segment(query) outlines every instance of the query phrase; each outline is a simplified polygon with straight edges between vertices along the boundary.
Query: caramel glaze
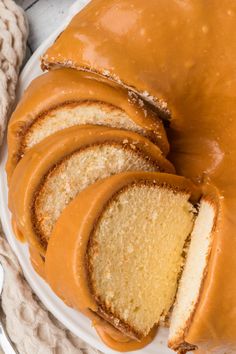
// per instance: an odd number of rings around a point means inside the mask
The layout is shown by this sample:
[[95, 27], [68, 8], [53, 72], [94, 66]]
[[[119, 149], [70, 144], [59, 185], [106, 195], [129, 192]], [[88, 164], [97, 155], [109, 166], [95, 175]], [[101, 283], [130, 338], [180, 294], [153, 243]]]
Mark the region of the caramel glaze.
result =
[[[45, 262], [45, 269], [46, 279], [53, 290], [58, 296], [70, 306], [84, 313], [91, 318], [91, 310], [94, 315], [98, 310], [98, 306], [90, 290], [86, 265], [86, 259], [87, 245], [95, 224], [109, 200], [118, 192], [123, 188], [131, 184], [144, 183], [150, 182], [159, 185], [165, 185], [183, 192], [190, 193], [192, 203], [196, 202], [199, 198], [199, 190], [188, 180], [179, 176], [162, 173], [138, 172], [125, 172], [97, 182], [81, 192], [68, 206], [62, 213], [54, 228], [48, 244]], [[119, 351], [129, 351], [141, 348], [150, 342], [155, 334], [155, 329], [151, 332], [149, 336], [140, 341], [130, 339], [111, 335], [104, 326], [104, 320], [101, 325], [95, 321], [95, 326], [98, 333], [108, 346]], [[67, 246], [65, 253], [64, 248], [65, 243]], [[73, 219], [73, 223], [68, 221]]]
[[140, 349], [146, 346], [150, 343], [151, 343], [154, 338], [156, 335], [157, 330], [155, 327], [145, 338], [138, 342], [131, 339], [124, 335], [122, 336], [112, 336], [109, 332], [109, 328], [105, 328], [104, 325], [105, 324], [97, 325], [95, 321], [94, 326], [97, 332], [97, 333], [104, 343], [111, 348], [117, 350], [115, 351], [123, 352], [132, 351]]
[[81, 149], [98, 144], [107, 143], [118, 143], [124, 148], [130, 148], [151, 161], [158, 171], [173, 172], [175, 171], [171, 163], [164, 158], [160, 149], [146, 138], [136, 133], [128, 131], [103, 127], [86, 125], [88, 126], [76, 126], [62, 130], [50, 136], [29, 150], [20, 161], [15, 169], [11, 179], [9, 194], [9, 205], [14, 223], [14, 228], [16, 231], [16, 235], [24, 236], [31, 246], [44, 256], [47, 242], [49, 240], [43, 240], [40, 236], [35, 225], [33, 214], [34, 206], [34, 198], [46, 174], [59, 162], [64, 158]]
[[30, 245], [29, 244], [29, 248], [30, 260], [32, 265], [35, 271], [44, 279], [45, 279], [45, 266], [44, 268], [45, 259], [40, 253], [37, 249]]
[[8, 133], [8, 157], [7, 168], [8, 178], [9, 180], [16, 165], [24, 153], [24, 148], [23, 144], [24, 134], [31, 125], [47, 113], [61, 105], [68, 103], [72, 103], [88, 101], [103, 102], [119, 108], [126, 112], [131, 119], [146, 132], [145, 133], [151, 140], [159, 145], [165, 155], [169, 152], [169, 146], [164, 128], [161, 121], [151, 108], [137, 97], [130, 95], [127, 89], [122, 88], [115, 84], [109, 86], [106, 79], [98, 81], [97, 75], [81, 72], [71, 69], [62, 69], [44, 74], [33, 80], [23, 96], [12, 116], [9, 124]]
[[236, 152], [236, 42], [233, 38], [236, 28], [236, 0], [174, 0], [128, 0], [93, 0], [85, 9], [74, 18], [69, 26], [46, 53], [43, 59], [43, 66], [47, 67], [64, 65], [98, 72], [124, 84], [140, 92], [145, 92], [158, 103], [159, 98], [167, 103], [172, 117], [170, 129], [171, 157], [179, 173], [195, 181], [214, 185], [218, 188], [220, 196], [218, 221], [207, 275], [199, 304], [191, 324], [185, 335], [186, 341], [213, 353], [236, 353], [236, 318], [234, 309], [236, 305], [236, 257], [234, 253], [236, 249], [236, 180], [235, 176]]

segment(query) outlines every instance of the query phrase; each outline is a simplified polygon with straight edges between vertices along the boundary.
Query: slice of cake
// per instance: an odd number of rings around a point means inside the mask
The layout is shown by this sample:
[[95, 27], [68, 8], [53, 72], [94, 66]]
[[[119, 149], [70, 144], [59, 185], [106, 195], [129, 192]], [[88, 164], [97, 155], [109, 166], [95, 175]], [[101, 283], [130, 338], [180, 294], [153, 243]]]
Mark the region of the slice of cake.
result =
[[82, 311], [89, 310], [96, 313], [121, 331], [135, 340], [139, 341], [146, 337], [157, 324], [168, 315], [175, 298], [177, 285], [184, 259], [184, 250], [193, 228], [195, 217], [194, 205], [198, 199], [198, 194], [191, 182], [182, 177], [162, 173], [134, 172], [127, 172], [119, 174], [98, 182], [84, 190], [64, 209], [55, 226], [50, 239], [46, 255], [46, 277], [53, 290], [71, 306]]
[[201, 294], [202, 287], [207, 273], [207, 268], [212, 246], [214, 225], [215, 225], [216, 209], [216, 204], [208, 198], [202, 198], [200, 205], [198, 214], [191, 237], [191, 242], [184, 269], [179, 286], [175, 306], [171, 318], [170, 325], [169, 346], [173, 349], [182, 353], [195, 349], [195, 345], [188, 343], [186, 339], [190, 324], [192, 324], [194, 320], [194, 316]]
[[9, 202], [13, 217], [15, 229], [20, 229], [17, 233], [25, 236], [32, 246], [44, 254], [54, 225], [62, 211], [79, 192], [99, 179], [124, 171], [133, 171], [137, 170], [174, 172], [173, 166], [163, 156], [159, 148], [144, 137], [136, 133], [123, 130], [113, 129], [103, 127], [85, 126], [83, 128], [76, 126], [57, 132], [32, 148], [26, 153], [17, 166], [13, 174], [10, 186]]
[[38, 77], [31, 83], [17, 107], [10, 120], [8, 131], [8, 157], [7, 168], [9, 179], [16, 165], [25, 153], [36, 144], [55, 132], [72, 126], [89, 124], [106, 126], [133, 131], [147, 137], [159, 146], [165, 155], [168, 151], [169, 147], [164, 127], [157, 114], [142, 100], [137, 95], [131, 94], [128, 90], [117, 85], [109, 82], [92, 74], [80, 72], [72, 69], [58, 69]]

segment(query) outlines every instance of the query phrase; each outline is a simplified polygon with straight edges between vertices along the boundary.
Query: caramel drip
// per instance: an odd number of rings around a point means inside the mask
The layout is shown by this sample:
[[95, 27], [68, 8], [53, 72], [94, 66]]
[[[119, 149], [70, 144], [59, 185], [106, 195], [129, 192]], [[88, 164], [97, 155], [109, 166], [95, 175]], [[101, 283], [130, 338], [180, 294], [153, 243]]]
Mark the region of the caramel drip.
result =
[[35, 271], [44, 279], [45, 279], [45, 260], [43, 256], [41, 256], [38, 250], [29, 245], [29, 250], [31, 263]]
[[117, 350], [115, 351], [123, 352], [132, 351], [140, 349], [146, 346], [150, 343], [151, 343], [154, 338], [156, 335], [156, 330], [152, 330], [149, 334], [149, 335], [139, 342], [124, 336], [123, 338], [117, 337], [113, 337], [109, 334], [109, 330], [105, 329], [104, 330], [104, 325], [97, 325], [95, 324], [94, 326], [99, 336], [106, 345], [111, 348]]
[[236, 349], [236, 318], [234, 310], [236, 303], [236, 258], [233, 253], [236, 248], [236, 181], [235, 177], [236, 155], [236, 43], [234, 36], [236, 29], [236, 2], [232, 0], [182, 0], [150, 0], [145, 2], [141, 0], [93, 0], [82, 12], [75, 16], [70, 25], [47, 52], [43, 60], [44, 66], [56, 66], [65, 65], [97, 72], [138, 91], [155, 103], [166, 102], [172, 117], [169, 134], [171, 143], [171, 159], [177, 168], [177, 172], [198, 182], [216, 186], [220, 194], [218, 219], [208, 271], [201, 297], [194, 317], [185, 338], [186, 342], [197, 345], [201, 348], [216, 353], [234, 353]]
[[26, 240], [24, 235], [17, 226], [17, 225], [14, 219], [12, 217], [12, 228], [15, 236], [17, 240], [21, 242], [25, 242]]

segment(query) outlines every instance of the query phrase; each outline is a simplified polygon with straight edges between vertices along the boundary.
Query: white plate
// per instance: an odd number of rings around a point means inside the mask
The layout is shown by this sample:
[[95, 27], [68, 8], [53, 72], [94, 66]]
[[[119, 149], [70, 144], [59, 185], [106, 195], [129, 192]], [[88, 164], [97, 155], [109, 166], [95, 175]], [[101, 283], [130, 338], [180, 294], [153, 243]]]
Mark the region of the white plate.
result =
[[[53, 315], [70, 330], [76, 335], [92, 346], [107, 354], [116, 352], [106, 347], [100, 340], [95, 331], [91, 326], [90, 321], [78, 312], [68, 307], [57, 297], [46, 283], [36, 273], [33, 269], [29, 260], [29, 254], [27, 245], [22, 244], [15, 239], [11, 226], [11, 215], [7, 207], [8, 193], [6, 176], [5, 171], [5, 166], [7, 155], [7, 148], [5, 142], [0, 163], [0, 214], [5, 234], [12, 248], [15, 252], [22, 267], [25, 277], [35, 293]], [[79, 11], [90, 0], [79, 0], [71, 7], [69, 16], [63, 25], [48, 38], [35, 52], [26, 65], [20, 77], [18, 93], [18, 100], [26, 88], [33, 79], [42, 73], [40, 68], [39, 59], [46, 49], [53, 41], [66, 25], [74, 13]], [[132, 353], [147, 354], [170, 354], [174, 353], [168, 349], [166, 344], [167, 340], [167, 330], [162, 328], [153, 342], [143, 349]]]

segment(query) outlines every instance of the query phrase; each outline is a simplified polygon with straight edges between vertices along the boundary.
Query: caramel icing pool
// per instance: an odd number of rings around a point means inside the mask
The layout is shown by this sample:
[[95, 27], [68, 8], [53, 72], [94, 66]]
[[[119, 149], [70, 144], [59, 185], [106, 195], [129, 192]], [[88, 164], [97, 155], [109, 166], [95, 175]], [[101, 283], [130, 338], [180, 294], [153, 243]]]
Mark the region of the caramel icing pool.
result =
[[46, 53], [43, 59], [43, 66], [57, 66], [61, 64], [98, 72], [137, 90], [156, 102], [160, 99], [167, 103], [172, 116], [169, 134], [171, 143], [171, 159], [177, 168], [177, 172], [197, 182], [217, 186], [220, 196], [218, 221], [208, 271], [199, 305], [185, 339], [189, 343], [198, 345], [202, 349], [221, 354], [236, 353], [236, 318], [235, 314], [236, 300], [236, 252], [236, 117], [236, 42], [234, 38], [236, 30], [236, 0], [157, 0], [93, 0], [86, 8], [73, 19], [70, 25]]

